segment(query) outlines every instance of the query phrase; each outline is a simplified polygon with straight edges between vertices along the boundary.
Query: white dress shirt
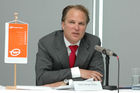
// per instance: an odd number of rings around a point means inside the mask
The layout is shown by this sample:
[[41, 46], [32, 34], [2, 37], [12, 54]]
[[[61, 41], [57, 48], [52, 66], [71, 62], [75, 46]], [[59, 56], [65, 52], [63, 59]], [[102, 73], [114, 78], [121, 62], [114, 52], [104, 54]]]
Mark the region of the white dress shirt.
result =
[[[71, 68], [72, 78], [80, 77], [81, 75], [80, 76], [80, 71], [79, 67], [73, 67]], [[65, 37], [64, 35], [64, 41], [67, 48], [68, 53], [68, 57], [70, 55], [71, 51], [69, 47], [71, 45], [78, 45], [79, 47], [80, 41], [79, 42], [75, 44], [71, 44]], [[76, 51], [76, 56], [78, 52], [78, 48]]]

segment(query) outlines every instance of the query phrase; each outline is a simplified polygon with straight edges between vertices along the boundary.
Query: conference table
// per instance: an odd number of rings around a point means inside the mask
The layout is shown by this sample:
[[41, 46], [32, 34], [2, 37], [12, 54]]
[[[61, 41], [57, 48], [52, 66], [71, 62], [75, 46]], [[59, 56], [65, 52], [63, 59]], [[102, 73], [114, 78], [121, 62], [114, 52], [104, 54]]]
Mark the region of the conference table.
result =
[[[118, 93], [117, 90], [109, 91], [111, 90], [94, 91], [77, 91], [63, 90], [0, 90], [0, 93]], [[140, 91], [138, 90], [120, 90], [120, 93], [140, 93]]]
[[[25, 87], [20, 88], [22, 87], [15, 89], [7, 89], [4, 87], [0, 87], [0, 93], [118, 93], [118, 90], [104, 90], [106, 89], [101, 90], [97, 90], [87, 91], [88, 90], [84, 91], [78, 91], [71, 89], [63, 89], [65, 90], [61, 89], [62, 90], [58, 89], [54, 89], [45, 87], [41, 87], [31, 86], [32, 87], [28, 86], [23, 86]], [[125, 89], [120, 89], [119, 92], [122, 93], [140, 93], [140, 90]]]

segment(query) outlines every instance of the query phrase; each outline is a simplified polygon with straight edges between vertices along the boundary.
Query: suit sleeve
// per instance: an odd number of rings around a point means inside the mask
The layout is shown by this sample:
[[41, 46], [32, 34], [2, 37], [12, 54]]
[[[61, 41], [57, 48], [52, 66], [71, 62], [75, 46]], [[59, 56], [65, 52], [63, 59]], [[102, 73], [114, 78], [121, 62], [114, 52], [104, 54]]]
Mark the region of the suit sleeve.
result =
[[67, 78], [68, 79], [72, 78], [72, 77], [71, 73], [70, 68], [65, 69], [61, 69], [55, 70], [53, 68], [53, 59], [50, 55], [46, 47], [43, 45], [44, 43], [39, 42], [38, 47], [38, 52], [36, 56], [36, 64], [35, 68], [36, 74], [36, 85], [42, 85], [56, 82], [61, 81]]
[[[102, 54], [94, 49], [92, 50], [94, 51], [91, 58], [91, 61], [89, 65], [89, 70], [93, 70], [98, 72], [102, 74], [104, 76], [104, 63]], [[99, 37], [97, 40], [97, 44], [95, 44], [100, 46], [101, 45]], [[104, 77], [101, 79], [104, 81]]]
[[[94, 38], [87, 40], [91, 42], [89, 44], [91, 45], [89, 49], [90, 53], [88, 58], [87, 59], [86, 63], [90, 63], [87, 65], [83, 65], [79, 68], [90, 70], [96, 71], [100, 73], [104, 76], [104, 63], [102, 54], [94, 49], [95, 45], [100, 45], [101, 43], [100, 44], [100, 39], [98, 37], [94, 37]], [[84, 79], [80, 77], [80, 78], [73, 79], [76, 80], [86, 80]], [[104, 77], [102, 77], [102, 81], [104, 81]], [[103, 82], [102, 83], [103, 85]]]

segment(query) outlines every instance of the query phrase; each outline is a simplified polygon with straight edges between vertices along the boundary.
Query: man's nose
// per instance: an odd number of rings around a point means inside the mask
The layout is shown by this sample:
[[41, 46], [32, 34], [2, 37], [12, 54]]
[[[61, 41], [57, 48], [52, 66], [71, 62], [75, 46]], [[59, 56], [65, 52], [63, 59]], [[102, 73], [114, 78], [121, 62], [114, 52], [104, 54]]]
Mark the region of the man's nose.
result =
[[79, 30], [79, 24], [75, 24], [75, 30]]

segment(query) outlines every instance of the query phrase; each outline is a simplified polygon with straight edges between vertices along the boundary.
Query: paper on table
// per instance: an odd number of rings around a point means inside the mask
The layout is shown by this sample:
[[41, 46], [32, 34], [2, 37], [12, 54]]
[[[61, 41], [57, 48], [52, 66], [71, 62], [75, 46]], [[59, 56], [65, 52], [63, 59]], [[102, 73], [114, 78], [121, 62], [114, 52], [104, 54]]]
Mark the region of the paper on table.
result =
[[52, 90], [52, 88], [43, 86], [25, 86], [20, 85], [16, 86], [17, 89], [21, 89], [22, 91], [22, 89], [25, 90]]
[[102, 86], [100, 81], [93, 81], [93, 79], [87, 79], [89, 80], [81, 81], [74, 81], [74, 89], [77, 90], [102, 90]]
[[[75, 86], [73, 82], [71, 85], [61, 86], [53, 88], [53, 89], [60, 90], [74, 90], [74, 86]], [[83, 85], [83, 82], [93, 82], [93, 78], [88, 79], [83, 81], [72, 81], [75, 82], [80, 82], [80, 85], [82, 83]], [[100, 90], [103, 88], [99, 86], [98, 89], [97, 88], [93, 90]], [[82, 89], [85, 90], [85, 89], [86, 88]], [[94, 89], [90, 89], [92, 90]], [[97, 81], [97, 83], [98, 83], [98, 82]], [[99, 83], [100, 83], [100, 82], [99, 81]], [[76, 86], [77, 86], [77, 85], [76, 84]], [[76, 89], [77, 89], [77, 88], [76, 87]], [[89, 89], [88, 88], [88, 90], [89, 90]]]
[[73, 89], [73, 85], [65, 85], [67, 86], [62, 86], [56, 87], [53, 89], [60, 90], [72, 90]]
[[5, 89], [5, 87], [0, 85], [0, 89]]

